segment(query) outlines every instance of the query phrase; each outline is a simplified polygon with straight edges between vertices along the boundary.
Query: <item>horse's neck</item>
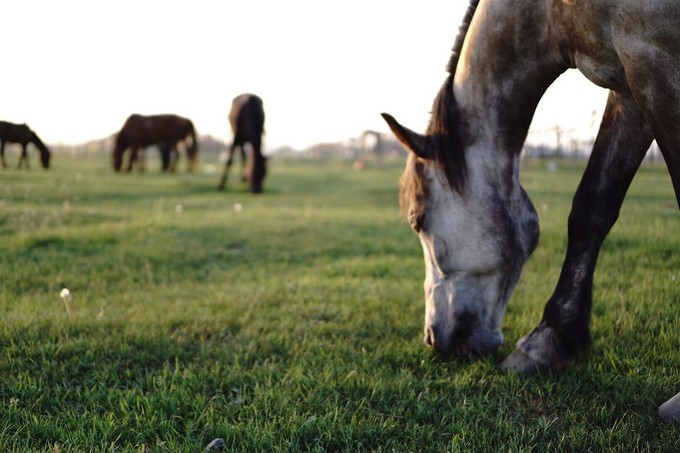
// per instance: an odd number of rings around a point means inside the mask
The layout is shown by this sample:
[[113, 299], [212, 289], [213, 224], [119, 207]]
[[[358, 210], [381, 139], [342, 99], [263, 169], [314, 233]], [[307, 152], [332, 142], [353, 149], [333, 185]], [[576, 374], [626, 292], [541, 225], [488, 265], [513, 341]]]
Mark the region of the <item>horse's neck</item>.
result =
[[485, 180], [492, 178], [507, 189], [516, 193], [519, 187], [519, 156], [537, 105], [546, 89], [566, 68], [561, 62], [553, 44], [546, 24], [547, 6], [542, 1], [516, 0], [482, 0], [470, 25], [455, 73], [454, 90], [462, 122], [462, 136], [466, 149], [466, 160], [474, 167], [470, 170], [481, 169]]
[[482, 144], [491, 152], [500, 152], [516, 156], [520, 152], [536, 107], [546, 89], [566, 68], [561, 62], [553, 44], [546, 18], [548, 5], [541, 1], [517, 0], [505, 0], [487, 1], [482, 0], [471, 24], [461, 53], [454, 80], [454, 88], [461, 115], [465, 123], [471, 126], [467, 133], [471, 142]]
[[47, 148], [37, 135], [37, 134], [30, 132], [29, 133], [29, 138], [30, 136], [29, 142], [33, 143], [40, 151], [42, 153], [43, 153], [47, 152]]

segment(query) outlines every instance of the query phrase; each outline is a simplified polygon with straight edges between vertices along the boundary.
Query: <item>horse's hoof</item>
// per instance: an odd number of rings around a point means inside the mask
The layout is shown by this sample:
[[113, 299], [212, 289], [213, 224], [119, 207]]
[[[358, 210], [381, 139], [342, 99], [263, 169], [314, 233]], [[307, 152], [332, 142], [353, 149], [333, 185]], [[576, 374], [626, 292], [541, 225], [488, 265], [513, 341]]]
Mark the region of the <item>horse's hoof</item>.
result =
[[224, 451], [226, 447], [225, 442], [222, 438], [216, 438], [207, 445], [205, 450], [206, 452], [217, 451]]
[[680, 393], [679, 393], [673, 397], [669, 400], [660, 406], [658, 410], [658, 415], [663, 419], [669, 421], [680, 421]]
[[542, 371], [542, 366], [530, 358], [529, 356], [519, 349], [515, 349], [500, 365], [500, 368], [503, 372], [519, 374], [529, 374]]
[[561, 343], [557, 333], [550, 327], [541, 323], [526, 336], [522, 338], [517, 342], [515, 350], [501, 365], [502, 370], [518, 373], [529, 373], [538, 371], [542, 372], [547, 371], [559, 371], [569, 362], [570, 357], [564, 355], [558, 345]]

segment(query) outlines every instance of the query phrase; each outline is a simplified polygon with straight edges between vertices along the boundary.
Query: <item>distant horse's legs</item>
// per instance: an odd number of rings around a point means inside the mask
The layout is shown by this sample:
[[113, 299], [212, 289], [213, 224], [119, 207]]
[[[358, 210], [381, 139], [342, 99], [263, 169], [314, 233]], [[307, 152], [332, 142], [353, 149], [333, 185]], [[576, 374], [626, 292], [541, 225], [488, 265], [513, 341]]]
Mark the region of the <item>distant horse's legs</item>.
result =
[[25, 163], [25, 166], [27, 170], [29, 169], [29, 165], [27, 155], [27, 144], [22, 144], [22, 149], [17, 169], [21, 169], [23, 163]]
[[[249, 168], [247, 159], [248, 157], [246, 151], [245, 145], [240, 147], [241, 165], [241, 183], [246, 182], [249, 178], [248, 172]], [[250, 145], [252, 148], [253, 146], [251, 143]]]
[[7, 168], [4, 151], [5, 145], [5, 141], [0, 140], [0, 157], [1, 163], [3, 168]]
[[259, 153], [253, 155], [253, 160], [251, 173], [250, 178], [250, 189], [252, 193], [261, 193], [263, 190], [263, 182], [266, 175], [266, 158]]
[[172, 173], [176, 172], [176, 168], [179, 157], [178, 142], [175, 142], [170, 144], [170, 158], [169, 171]]
[[170, 155], [170, 146], [168, 142], [163, 142], [158, 145], [159, 147], [162, 167], [162, 171], [168, 171], [170, 163], [171, 156]]
[[138, 157], [138, 148], [136, 147], [131, 147], [130, 150], [130, 154], [127, 168], [126, 169], [127, 172], [131, 172], [134, 164]]
[[233, 163], [234, 152], [237, 146], [241, 149], [241, 153], [243, 153], [243, 145], [238, 145], [235, 138], [234, 140], [228, 154], [228, 158], [225, 165], [222, 176], [218, 185], [218, 190], [224, 190], [227, 180], [229, 171]]
[[266, 159], [261, 152], [261, 144], [260, 140], [254, 140], [252, 147], [250, 167], [250, 173], [248, 177], [250, 182], [250, 189], [252, 193], [261, 193], [263, 189], [263, 181], [266, 174]]
[[591, 341], [589, 326], [592, 303], [592, 287], [594, 270], [602, 243], [618, 217], [620, 208], [628, 188], [653, 138], [649, 127], [631, 96], [610, 92], [607, 105], [592, 153], [580, 184], [574, 198], [568, 224], [568, 248], [558, 283], [552, 296], [546, 305], [541, 322], [532, 332], [518, 342], [515, 351], [500, 365], [504, 370], [527, 372], [537, 369], [559, 369], [570, 360], [588, 353]]

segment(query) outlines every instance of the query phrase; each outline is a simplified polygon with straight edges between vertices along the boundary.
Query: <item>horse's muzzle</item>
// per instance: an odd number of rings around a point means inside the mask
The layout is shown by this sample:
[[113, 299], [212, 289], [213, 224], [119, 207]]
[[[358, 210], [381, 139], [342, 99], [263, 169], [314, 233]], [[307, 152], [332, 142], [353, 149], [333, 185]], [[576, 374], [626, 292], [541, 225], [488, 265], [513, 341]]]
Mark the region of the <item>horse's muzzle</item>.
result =
[[426, 345], [432, 347], [438, 353], [445, 356], [458, 356], [481, 355], [488, 354], [496, 351], [503, 342], [503, 337], [500, 331], [489, 330], [480, 328], [474, 329], [468, 325], [457, 326], [448, 336], [445, 332], [438, 330], [436, 326], [426, 326], [424, 332], [424, 336], [423, 340]]
[[426, 326], [423, 340], [426, 345], [432, 347], [438, 353], [446, 356], [455, 355], [468, 355], [470, 350], [467, 344], [467, 340], [469, 336], [469, 329], [455, 329], [450, 335], [446, 335], [434, 326]]

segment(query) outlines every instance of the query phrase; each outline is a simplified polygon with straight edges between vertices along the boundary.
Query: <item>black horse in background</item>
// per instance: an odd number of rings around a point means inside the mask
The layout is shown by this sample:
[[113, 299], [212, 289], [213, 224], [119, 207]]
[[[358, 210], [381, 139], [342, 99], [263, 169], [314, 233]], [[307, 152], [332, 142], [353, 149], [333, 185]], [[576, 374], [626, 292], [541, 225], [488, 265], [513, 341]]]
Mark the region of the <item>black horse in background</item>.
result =
[[178, 143], [189, 141], [186, 146], [186, 150], [188, 161], [187, 171], [191, 173], [195, 168], [198, 151], [198, 143], [193, 123], [189, 119], [171, 114], [145, 116], [137, 114], [132, 114], [127, 119], [116, 138], [113, 154], [113, 167], [115, 171], [121, 171], [125, 150], [130, 149], [130, 156], [126, 170], [130, 172], [135, 162], [139, 157], [140, 163], [140, 170], [144, 171], [143, 156], [138, 153], [150, 145], [158, 145], [160, 149], [163, 170], [175, 171], [179, 154]]
[[[263, 181], [266, 175], [266, 157], [263, 156], [261, 146], [265, 117], [262, 99], [253, 94], [241, 94], [232, 100], [232, 105], [229, 115], [229, 120], [234, 136], [233, 140], [220, 182], [217, 190], [223, 190], [226, 184], [228, 173], [233, 161], [235, 149], [239, 148], [244, 170], [243, 177], [249, 184], [251, 193], [261, 193], [263, 189]], [[252, 151], [247, 160], [245, 144], [250, 144]]]
[[27, 170], [29, 165], [27, 153], [27, 147], [29, 143], [33, 143], [37, 147], [40, 152], [40, 157], [43, 168], [49, 168], [51, 154], [49, 150], [36, 134], [25, 124], [16, 124], [4, 121], [0, 121], [0, 158], [3, 168], [7, 167], [4, 153], [5, 143], [16, 143], [21, 145], [22, 149], [18, 165], [20, 169], [24, 163]]

